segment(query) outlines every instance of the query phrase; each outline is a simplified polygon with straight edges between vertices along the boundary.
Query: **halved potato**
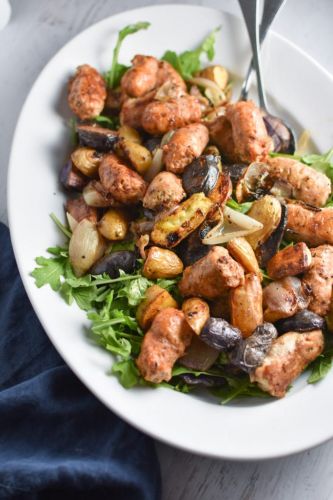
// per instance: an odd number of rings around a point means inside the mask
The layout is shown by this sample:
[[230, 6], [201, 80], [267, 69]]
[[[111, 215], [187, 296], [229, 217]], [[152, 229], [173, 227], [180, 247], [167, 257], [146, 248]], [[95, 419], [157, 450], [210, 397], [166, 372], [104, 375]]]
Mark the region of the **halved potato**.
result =
[[220, 65], [214, 65], [204, 68], [199, 74], [200, 77], [206, 78], [213, 81], [214, 82], [223, 90], [225, 89], [228, 83], [229, 77], [228, 70], [227, 72], [226, 68]]
[[103, 236], [109, 240], [123, 240], [126, 236], [128, 229], [129, 224], [127, 215], [123, 210], [110, 208], [104, 215], [98, 224], [98, 230]]
[[252, 334], [256, 327], [263, 323], [262, 287], [259, 279], [256, 274], [251, 273], [246, 275], [244, 284], [232, 289], [230, 294], [231, 304], [231, 323], [240, 330], [245, 338]]
[[152, 163], [152, 156], [149, 150], [140, 144], [131, 140], [124, 138], [120, 138], [120, 139], [116, 146], [116, 151], [119, 155], [124, 157], [128, 159], [138, 173], [142, 175], [145, 174], [150, 167]]
[[277, 280], [287, 276], [295, 276], [308, 270], [311, 266], [312, 258], [310, 250], [304, 242], [300, 242], [276, 253], [269, 261], [267, 265], [267, 272], [270, 277]]
[[274, 196], [266, 195], [253, 203], [247, 215], [252, 218], [263, 224], [263, 228], [245, 237], [254, 250], [268, 239], [271, 234], [273, 233], [280, 223], [282, 210], [281, 204]]
[[194, 332], [199, 336], [204, 325], [210, 316], [210, 312], [208, 304], [200, 298], [191, 298], [184, 301], [182, 307], [186, 320]]
[[229, 252], [244, 268], [248, 272], [256, 274], [262, 281], [262, 274], [260, 271], [259, 265], [253, 249], [247, 240], [243, 237], [235, 238], [228, 242], [227, 247]]
[[209, 210], [214, 203], [206, 197], [203, 193], [196, 193], [179, 205], [171, 214], [161, 218], [155, 223], [153, 231], [151, 235], [153, 242], [164, 247], [172, 248], [185, 238], [203, 222]]
[[149, 279], [168, 278], [173, 278], [177, 276], [182, 273], [183, 269], [183, 264], [179, 257], [173, 252], [169, 250], [153, 246], [148, 250], [146, 260], [144, 264], [143, 271], [143, 275]]
[[105, 247], [105, 243], [103, 238], [97, 229], [96, 224], [87, 219], [83, 219], [78, 223], [73, 232], [69, 245], [69, 258], [75, 274], [77, 276], [81, 276], [85, 274], [99, 258], [101, 258], [104, 253]]
[[130, 141], [139, 144], [141, 144], [141, 139], [139, 133], [133, 128], [127, 125], [122, 125], [118, 130], [119, 137]]
[[171, 307], [175, 308], [179, 307], [177, 303], [169, 293], [168, 291], [157, 285], [153, 285], [147, 289], [144, 300], [138, 306], [136, 314], [136, 318], [140, 326], [143, 330], [147, 330], [152, 323], [156, 315], [163, 309]]

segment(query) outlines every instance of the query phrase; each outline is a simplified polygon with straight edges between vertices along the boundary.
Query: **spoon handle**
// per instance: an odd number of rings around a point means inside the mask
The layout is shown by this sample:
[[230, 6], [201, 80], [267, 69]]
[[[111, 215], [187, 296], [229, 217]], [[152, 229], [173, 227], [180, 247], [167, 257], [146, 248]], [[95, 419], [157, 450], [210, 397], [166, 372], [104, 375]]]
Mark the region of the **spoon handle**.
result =
[[[270, 27], [278, 12], [284, 4], [286, 0], [265, 0], [262, 18], [261, 23], [259, 29], [259, 39], [260, 45], [264, 42], [265, 38]], [[252, 57], [246, 76], [245, 80], [243, 82], [242, 86], [239, 100], [247, 100], [251, 78], [254, 67], [254, 62]]]

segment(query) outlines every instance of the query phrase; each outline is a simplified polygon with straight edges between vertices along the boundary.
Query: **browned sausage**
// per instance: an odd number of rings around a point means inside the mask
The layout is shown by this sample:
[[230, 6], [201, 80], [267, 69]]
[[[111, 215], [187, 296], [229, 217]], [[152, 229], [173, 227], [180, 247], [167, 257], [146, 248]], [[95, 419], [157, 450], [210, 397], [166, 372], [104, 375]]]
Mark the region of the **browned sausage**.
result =
[[157, 81], [157, 74], [159, 66], [158, 60], [154, 57], [141, 55], [136, 55], [132, 60], [132, 67], [128, 69], [121, 79], [121, 87], [130, 97], [140, 97], [156, 87]]
[[156, 91], [152, 90], [143, 96], [138, 98], [128, 98], [124, 100], [122, 106], [120, 114], [120, 123], [123, 125], [127, 125], [134, 128], [141, 128], [141, 124], [142, 116], [144, 110], [147, 105], [154, 99]]
[[212, 122], [208, 122], [207, 125], [209, 132], [211, 142], [216, 145], [219, 149], [222, 155], [225, 160], [231, 163], [238, 163], [238, 156], [236, 152], [231, 125], [228, 119], [224, 116], [219, 116]]
[[71, 109], [81, 120], [90, 119], [98, 115], [102, 112], [106, 98], [106, 86], [104, 80], [97, 70], [86, 64], [78, 67], [75, 74], [69, 82], [68, 93], [68, 102]]
[[107, 191], [111, 193], [116, 200], [124, 204], [134, 204], [143, 199], [147, 188], [147, 183], [143, 180], [141, 176], [123, 164], [115, 154], [108, 154], [103, 159], [100, 165], [99, 170], [100, 179], [102, 184]]
[[173, 98], [165, 101], [154, 101], [150, 103], [144, 108], [141, 122], [144, 129], [149, 133], [155, 135], [162, 135], [170, 130], [180, 128], [191, 123], [198, 122], [201, 118], [201, 107], [199, 101], [194, 97], [186, 94], [176, 99]]
[[276, 157], [267, 159], [268, 171], [273, 179], [276, 178], [286, 182], [293, 188], [293, 197], [296, 199], [312, 205], [318, 207], [324, 206], [331, 193], [331, 181], [326, 175], [296, 160], [283, 157]]
[[271, 348], [262, 365], [257, 368], [250, 376], [252, 382], [257, 382], [261, 389], [278, 398], [284, 397], [288, 388], [293, 381], [300, 375], [307, 365], [319, 356], [323, 350], [324, 344], [324, 338], [321, 330], [314, 330], [309, 332], [303, 333], [290, 332], [283, 335], [274, 340]]
[[174, 85], [186, 91], [186, 85], [184, 81], [178, 72], [166, 61], [159, 61], [157, 76], [157, 87], [162, 86], [165, 82], [169, 82]]
[[256, 160], [262, 160], [266, 158], [268, 153], [273, 150], [273, 141], [268, 135], [262, 116], [260, 109], [251, 101], [240, 101], [233, 104], [228, 104], [226, 108], [226, 117], [231, 123], [233, 139], [235, 146], [236, 153], [238, 157], [239, 161], [250, 163]]
[[179, 284], [180, 293], [185, 297], [192, 296], [197, 296], [209, 299], [214, 299], [219, 297], [229, 288], [236, 287], [244, 283], [244, 270], [237, 262], [233, 260], [226, 249], [218, 246], [214, 246], [207, 255], [185, 269], [182, 279]]
[[170, 172], [160, 172], [152, 181], [149, 185], [143, 200], [143, 206], [152, 210], [162, 210], [169, 209], [181, 202], [186, 197], [186, 193], [183, 189], [181, 180], [172, 173]]
[[310, 299], [310, 290], [308, 286], [296, 277], [287, 277], [273, 282], [264, 288], [263, 293], [264, 320], [268, 322], [274, 322], [279, 319], [289, 317], [294, 315], [301, 310], [305, 309], [309, 305]]
[[311, 264], [312, 259], [310, 250], [303, 241], [277, 252], [267, 264], [267, 272], [270, 277], [274, 279], [280, 279], [287, 276], [295, 276], [308, 270]]
[[312, 259], [312, 263], [311, 267], [303, 277], [303, 281], [311, 290], [311, 299], [309, 309], [319, 315], [324, 316], [329, 312], [332, 295], [333, 275], [333, 246], [327, 245], [323, 245], [316, 248], [311, 249]]
[[194, 159], [199, 157], [208, 143], [209, 136], [207, 127], [199, 123], [195, 123], [186, 126], [179, 129], [175, 132], [170, 140], [163, 148], [163, 159], [167, 170], [176, 174], [182, 174], [185, 168]]
[[290, 203], [288, 206], [288, 213], [287, 230], [291, 231], [293, 237], [305, 242], [312, 246], [328, 243], [333, 245], [333, 208], [324, 208], [320, 210], [312, 210], [309, 206], [308, 208], [296, 203]]
[[142, 343], [140, 355], [137, 359], [136, 363], [142, 376], [148, 381], [155, 383], [159, 383], [163, 381], [169, 381], [172, 376], [172, 368], [174, 364], [185, 352], [186, 347], [190, 344], [192, 338], [193, 332], [185, 319], [183, 312], [173, 308], [165, 308], [156, 315], [150, 328], [145, 335]]
[[260, 280], [256, 274], [252, 273], [246, 275], [244, 283], [237, 287], [232, 289], [230, 293], [231, 311], [232, 325], [241, 330], [243, 337], [247, 337], [252, 334], [256, 327], [263, 323], [262, 289]]

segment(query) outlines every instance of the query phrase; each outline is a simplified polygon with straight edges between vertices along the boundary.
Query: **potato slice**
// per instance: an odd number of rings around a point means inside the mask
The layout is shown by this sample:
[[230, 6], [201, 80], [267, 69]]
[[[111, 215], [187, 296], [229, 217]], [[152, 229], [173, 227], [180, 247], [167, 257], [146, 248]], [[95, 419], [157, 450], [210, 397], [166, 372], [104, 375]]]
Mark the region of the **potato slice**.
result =
[[100, 257], [104, 254], [105, 246], [104, 240], [97, 229], [95, 224], [88, 219], [84, 219], [78, 223], [73, 232], [69, 245], [69, 258], [75, 274], [77, 277], [84, 275]]
[[200, 298], [191, 298], [184, 301], [182, 308], [186, 320], [194, 332], [199, 336], [204, 325], [210, 316], [210, 310], [208, 304]]
[[136, 314], [136, 318], [140, 326], [143, 330], [147, 330], [149, 328], [158, 312], [159, 312], [163, 309], [171, 307], [176, 308], [178, 307], [177, 302], [173, 298], [168, 291], [164, 289], [157, 285], [153, 285], [147, 289], [146, 293], [145, 298], [139, 305]]
[[182, 273], [183, 269], [183, 264], [179, 257], [173, 252], [169, 250], [153, 246], [148, 250], [148, 254], [143, 268], [143, 275], [149, 279], [168, 278], [173, 278], [177, 276]]
[[229, 252], [244, 268], [248, 272], [256, 274], [259, 278], [261, 282], [262, 279], [262, 274], [260, 270], [258, 262], [254, 252], [251, 246], [247, 240], [243, 237], [235, 238], [228, 242], [227, 248]]
[[185, 238], [203, 222], [209, 210], [213, 204], [203, 193], [196, 193], [182, 203], [169, 215], [163, 217], [155, 223], [153, 231], [151, 235], [153, 242], [163, 247], [172, 248]]
[[232, 289], [230, 294], [231, 304], [231, 323], [240, 330], [245, 338], [251, 335], [257, 326], [263, 323], [262, 287], [259, 279], [256, 274], [251, 273], [246, 275], [244, 284]]
[[126, 236], [128, 229], [129, 224], [128, 219], [126, 213], [120, 209], [116, 209], [110, 208], [104, 215], [98, 224], [98, 230], [103, 236], [109, 240], [123, 240]]
[[266, 241], [279, 225], [281, 219], [282, 211], [281, 203], [274, 196], [266, 195], [253, 203], [250, 210], [247, 214], [250, 218], [254, 219], [263, 224], [263, 228], [251, 234], [246, 236], [247, 241], [250, 243], [251, 247], [255, 250]]

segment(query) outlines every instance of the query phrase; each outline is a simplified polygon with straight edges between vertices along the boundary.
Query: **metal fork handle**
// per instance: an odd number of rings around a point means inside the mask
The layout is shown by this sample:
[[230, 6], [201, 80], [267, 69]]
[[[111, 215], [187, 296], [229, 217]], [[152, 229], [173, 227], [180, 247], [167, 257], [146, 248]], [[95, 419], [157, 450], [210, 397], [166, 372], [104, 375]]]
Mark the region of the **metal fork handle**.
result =
[[[263, 12], [262, 19], [259, 29], [259, 40], [260, 46], [264, 41], [268, 31], [272, 23], [281, 7], [282, 7], [286, 0], [265, 0]], [[254, 68], [254, 62], [252, 57], [246, 76], [245, 80], [243, 82], [242, 86], [239, 100], [247, 100], [250, 84], [251, 78]]]

